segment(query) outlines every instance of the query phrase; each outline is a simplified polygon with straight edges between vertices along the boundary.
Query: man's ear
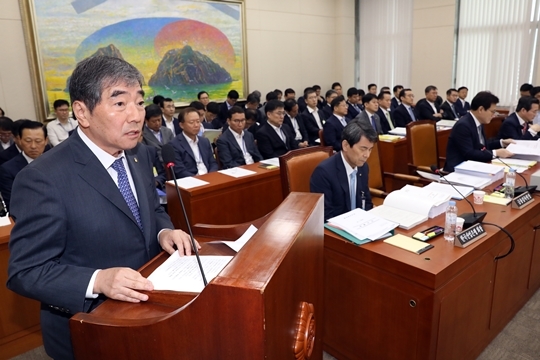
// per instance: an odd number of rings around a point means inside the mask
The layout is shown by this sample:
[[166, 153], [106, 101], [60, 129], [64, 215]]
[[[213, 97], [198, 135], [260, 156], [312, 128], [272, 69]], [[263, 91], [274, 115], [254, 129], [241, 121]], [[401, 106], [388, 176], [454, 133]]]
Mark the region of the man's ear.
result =
[[74, 101], [72, 105], [72, 111], [78, 121], [79, 125], [83, 128], [87, 128], [91, 125], [90, 124], [88, 120], [90, 115], [90, 113], [88, 109], [85, 104], [81, 101]]

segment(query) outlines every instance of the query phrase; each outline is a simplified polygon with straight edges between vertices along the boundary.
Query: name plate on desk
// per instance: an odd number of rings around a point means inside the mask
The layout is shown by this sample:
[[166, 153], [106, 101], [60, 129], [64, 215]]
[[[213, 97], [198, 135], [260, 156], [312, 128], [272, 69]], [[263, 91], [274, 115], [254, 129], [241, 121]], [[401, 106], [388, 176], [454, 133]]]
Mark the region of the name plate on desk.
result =
[[512, 201], [511, 207], [515, 209], [521, 209], [531, 204], [534, 200], [530, 193], [526, 192], [514, 198]]
[[454, 244], [454, 246], [464, 248], [470, 245], [481, 238], [487, 235], [483, 226], [479, 223], [476, 224], [461, 232], [456, 234]]

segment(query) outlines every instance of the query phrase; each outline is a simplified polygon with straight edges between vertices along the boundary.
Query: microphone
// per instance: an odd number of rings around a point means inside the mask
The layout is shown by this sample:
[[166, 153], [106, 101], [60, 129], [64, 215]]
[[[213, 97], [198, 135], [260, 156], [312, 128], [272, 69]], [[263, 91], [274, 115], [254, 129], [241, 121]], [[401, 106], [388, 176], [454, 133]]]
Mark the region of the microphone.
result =
[[190, 237], [191, 244], [195, 254], [197, 260], [204, 284], [206, 287], [207, 282], [203, 267], [200, 258], [195, 242], [191, 227], [189, 222], [183, 201], [178, 187], [177, 182], [176, 176], [174, 172], [174, 168], [175, 152], [173, 146], [169, 144], [165, 144], [162, 148], [162, 154], [163, 160], [167, 167], [172, 174], [178, 198], [179, 198], [183, 213]]
[[455, 191], [462, 196], [465, 201], [471, 206], [473, 213], [463, 213], [458, 216], [464, 219], [463, 229], [466, 229], [477, 223], [482, 222], [485, 217], [487, 213], [485, 212], [476, 212], [474, 207], [472, 203], [450, 182], [449, 182], [437, 167], [436, 165], [431, 165], [430, 168], [434, 173], [439, 175], [447, 183], [452, 186]]
[[[532, 193], [537, 190], [537, 186], [529, 186], [527, 181], [525, 177], [520, 173], [516, 171], [516, 174], [520, 176], [524, 181], [525, 182], [525, 186], [519, 186], [514, 188], [514, 196], [516, 197], [526, 192]], [[495, 157], [502, 163], [510, 169], [512, 167], [509, 165], [499, 157]]]

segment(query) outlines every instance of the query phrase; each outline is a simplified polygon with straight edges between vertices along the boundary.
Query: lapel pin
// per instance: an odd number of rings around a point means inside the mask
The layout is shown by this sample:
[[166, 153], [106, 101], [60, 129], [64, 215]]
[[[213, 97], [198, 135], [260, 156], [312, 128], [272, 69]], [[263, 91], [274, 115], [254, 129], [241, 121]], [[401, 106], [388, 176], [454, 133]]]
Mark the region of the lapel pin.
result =
[[139, 162], [138, 161], [138, 160], [135, 156], [134, 159], [135, 163]]

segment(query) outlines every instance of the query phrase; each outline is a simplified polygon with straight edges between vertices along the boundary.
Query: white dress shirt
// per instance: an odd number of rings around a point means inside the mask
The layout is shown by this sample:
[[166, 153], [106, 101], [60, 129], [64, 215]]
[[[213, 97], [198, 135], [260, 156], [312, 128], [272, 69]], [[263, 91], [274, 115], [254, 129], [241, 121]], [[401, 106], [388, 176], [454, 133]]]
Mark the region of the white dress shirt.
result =
[[311, 114], [313, 115], [320, 130], [321, 129], [323, 128], [321, 120], [318, 113], [318, 108], [313, 109], [308, 106], [307, 108], [310, 113]]
[[69, 137], [69, 132], [73, 130], [77, 127], [78, 123], [75, 119], [69, 118], [66, 124], [62, 124], [58, 119], [52, 121], [47, 124], [47, 129], [48, 139], [51, 146], [56, 146]]
[[234, 131], [230, 128], [229, 128], [235, 139], [241, 150], [242, 150], [246, 165], [252, 164], [255, 162], [254, 161], [251, 155], [247, 150], [243, 136], [244, 136], [244, 131], [242, 131], [240, 135], [235, 131]]
[[172, 131], [173, 135], [176, 135], [174, 124], [174, 116], [173, 119], [169, 121], [165, 116], [162, 116], [163, 119], [166, 127], [170, 129]]
[[197, 162], [198, 175], [202, 175], [208, 173], [208, 170], [205, 165], [203, 161], [199, 150], [198, 143], [199, 141], [197, 136], [195, 140], [196, 141], [194, 141], [183, 132], [182, 133], [182, 134], [185, 138], [190, 146], [193, 152], [195, 158], [196, 164]]

